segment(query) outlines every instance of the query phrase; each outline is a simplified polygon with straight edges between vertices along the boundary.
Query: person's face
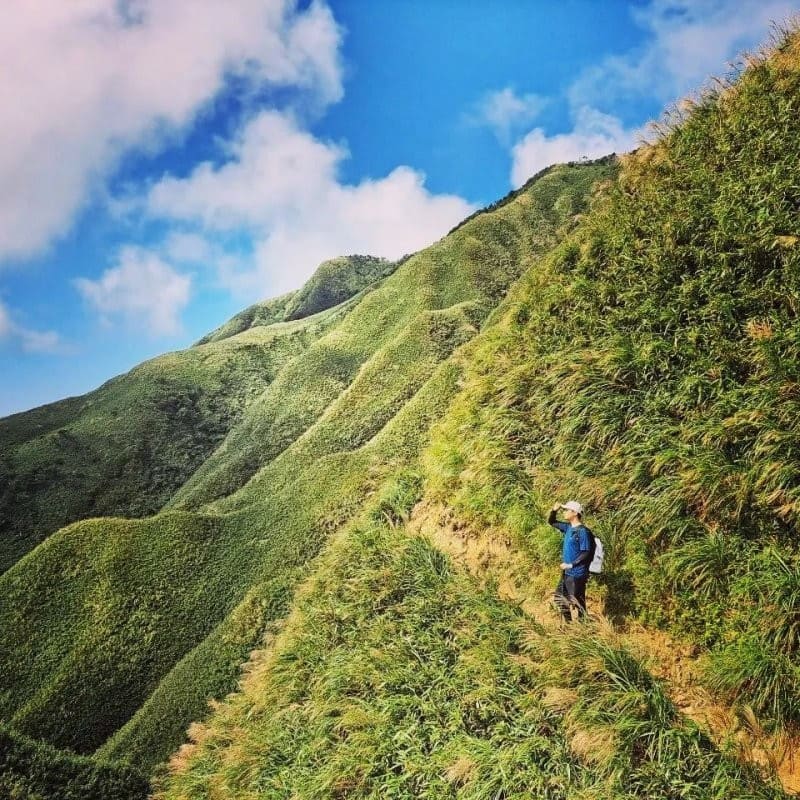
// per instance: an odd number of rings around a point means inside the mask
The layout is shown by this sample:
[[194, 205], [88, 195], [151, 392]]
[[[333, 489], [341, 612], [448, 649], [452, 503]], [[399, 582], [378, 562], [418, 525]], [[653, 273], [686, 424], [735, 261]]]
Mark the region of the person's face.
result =
[[579, 519], [579, 515], [575, 512], [570, 509], [564, 509], [564, 516], [568, 523], [575, 524]]

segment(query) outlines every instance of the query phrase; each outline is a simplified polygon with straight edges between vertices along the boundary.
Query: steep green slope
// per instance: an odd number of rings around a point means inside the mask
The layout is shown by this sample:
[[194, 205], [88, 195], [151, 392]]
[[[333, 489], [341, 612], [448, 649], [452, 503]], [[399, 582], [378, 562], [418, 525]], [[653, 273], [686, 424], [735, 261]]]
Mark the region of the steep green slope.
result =
[[473, 524], [503, 524], [523, 545], [553, 498], [577, 497], [589, 504], [593, 523], [610, 547], [609, 602], [611, 611], [669, 627], [707, 650], [707, 681], [726, 701], [750, 705], [766, 727], [800, 725], [800, 543], [797, 536], [800, 505], [800, 139], [796, 122], [800, 113], [800, 35], [790, 33], [768, 57], [754, 60], [735, 85], [705, 94], [662, 130], [657, 142], [624, 159], [619, 179], [595, 204], [576, 234], [524, 278], [501, 324], [474, 350], [466, 383], [426, 458], [433, 493]]
[[347, 310], [297, 355], [287, 360], [207, 462], [168, 504], [169, 510], [146, 520], [102, 519], [82, 521], [59, 531], [0, 577], [0, 634], [8, 645], [0, 654], [0, 671], [4, 676], [0, 715], [25, 733], [86, 753], [108, 742], [103, 753], [150, 769], [177, 745], [188, 722], [203, 715], [206, 697], [225, 693], [234, 677], [233, 654], [252, 645], [280, 610], [284, 591], [335, 530], [360, 509], [385, 472], [414, 460], [433, 421], [441, 416], [461, 374], [449, 356], [476, 332], [513, 280], [566, 232], [593, 182], [610, 174], [608, 164], [555, 168], [499, 210], [479, 216], [450, 236], [408, 260], [370, 290], [330, 310], [302, 320], [253, 328], [194, 350], [198, 352], [271, 336]]
[[[531, 256], [542, 252], [558, 238], [560, 227], [579, 213], [591, 183], [607, 175], [612, 166], [604, 161], [593, 165], [561, 167], [530, 183], [515, 201], [494, 212], [480, 215], [430, 249], [402, 264], [392, 276], [362, 299], [356, 312], [286, 367], [212, 456], [173, 497], [168, 508], [196, 509], [213, 499], [227, 497], [243, 486], [254, 474], [302, 434], [336, 400], [371, 356], [398, 338], [407, 338], [406, 329], [429, 326], [430, 334], [420, 331], [412, 335], [436, 339], [435, 324], [424, 321], [429, 310], [443, 310], [467, 301], [474, 302], [473, 320], [484, 317], [503, 295], [509, 283]], [[403, 377], [401, 360], [396, 367], [397, 375], [384, 374], [384, 382], [399, 388]], [[380, 392], [372, 392], [380, 402]]]
[[340, 319], [349, 309], [341, 307], [289, 325], [253, 328], [213, 343], [153, 359], [80, 398], [73, 398], [0, 420], [0, 571], [4, 570], [54, 530], [81, 518], [110, 515], [143, 516], [157, 512], [210, 454], [285, 365]]
[[[706, 682], [757, 728], [796, 734], [800, 720], [798, 485], [800, 465], [800, 227], [800, 33], [790, 33], [766, 56], [752, 60], [735, 84], [707, 92], [661, 130], [656, 142], [623, 159], [620, 175], [605, 186], [572, 234], [532, 265], [481, 333], [456, 352], [453, 365], [464, 369], [458, 393], [433, 431], [422, 458], [422, 474], [389, 488], [320, 558], [281, 632], [264, 647], [238, 693], [226, 700], [175, 757], [158, 796], [166, 800], [218, 797], [368, 798], [786, 798], [769, 770], [739, 764], [694, 724], [680, 715], [664, 686], [606, 623], [562, 631], [533, 624], [519, 607], [500, 603], [492, 585], [479, 587], [429, 543], [405, 535], [407, 512], [419, 496], [446, 504], [456, 527], [478, 536], [489, 526], [543, 569], [553, 541], [542, 536], [542, 521], [553, 498], [578, 497], [590, 506], [589, 522], [607, 544], [607, 571], [596, 588], [614, 619], [666, 626], [705, 652]], [[217, 507], [235, 507], [235, 496]]]
[[303, 588], [283, 630], [255, 658], [241, 691], [225, 700], [206, 725], [192, 727], [193, 744], [183, 747], [156, 796], [164, 800], [223, 797], [229, 800], [282, 797], [303, 798], [548, 798], [780, 798], [786, 795], [717, 750], [695, 725], [679, 716], [660, 683], [651, 677], [639, 659], [598, 629], [579, 636], [545, 632], [453, 566], [445, 555], [423, 539], [406, 536], [403, 523], [420, 485], [408, 476], [382, 490], [371, 509], [329, 547], [312, 579]]

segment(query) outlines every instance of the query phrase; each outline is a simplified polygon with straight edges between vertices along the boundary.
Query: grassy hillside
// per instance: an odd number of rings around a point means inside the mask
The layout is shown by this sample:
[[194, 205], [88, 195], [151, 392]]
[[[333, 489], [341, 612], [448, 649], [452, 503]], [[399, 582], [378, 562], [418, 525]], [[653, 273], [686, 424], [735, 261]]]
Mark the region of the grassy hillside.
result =
[[800, 306], [800, 142], [795, 121], [800, 110], [800, 36], [791, 33], [767, 56], [753, 60], [736, 84], [707, 92], [664, 125], [654, 143], [623, 159], [620, 177], [599, 197], [577, 232], [524, 277], [503, 320], [472, 353], [467, 381], [426, 458], [433, 493], [473, 524], [503, 524], [523, 545], [553, 499], [576, 495], [589, 505], [593, 523], [610, 546], [609, 603], [613, 612], [671, 628], [707, 651], [707, 682], [727, 701], [750, 705], [766, 726], [795, 728], [800, 722], [800, 641], [798, 637], [800, 434], [799, 422]]
[[153, 359], [112, 380], [87, 395], [58, 402], [0, 420], [0, 571], [6, 569], [51, 532], [73, 521], [94, 516], [119, 515], [141, 517], [156, 513], [216, 448], [245, 412], [286, 365], [350, 310], [345, 305], [284, 326], [256, 327], [217, 337], [211, 343]]
[[196, 344], [200, 345], [215, 342], [241, 333], [253, 327], [259, 327], [271, 325], [274, 323], [284, 321], [286, 309], [296, 292], [291, 292], [252, 305], [237, 314], [218, 328], [202, 337]]
[[87, 754], [101, 747], [103, 755], [150, 770], [179, 744], [188, 722], [205, 715], [207, 698], [227, 693], [239, 670], [236, 662], [283, 612], [292, 585], [335, 530], [363, 508], [366, 499], [387, 473], [415, 460], [431, 424], [442, 415], [456, 389], [461, 370], [450, 356], [477, 332], [513, 281], [572, 227], [593, 182], [611, 174], [606, 163], [553, 169], [497, 211], [480, 215], [437, 244], [405, 261], [390, 275], [340, 305], [306, 318], [250, 328], [191, 349], [186, 359], [251, 346], [255, 354], [298, 335], [305, 344], [274, 368], [267, 385], [249, 401], [216, 450], [169, 500], [164, 511], [146, 519], [103, 518], [80, 521], [52, 535], [0, 577], [0, 633], [6, 646], [0, 653], [0, 716], [21, 732]]
[[[701, 679], [716, 698], [764, 739], [771, 733], [798, 738], [800, 685], [798, 502], [800, 346], [800, 136], [800, 34], [790, 32], [768, 54], [750, 59], [740, 78], [684, 104], [597, 194], [575, 230], [531, 266], [481, 333], [457, 351], [454, 366], [464, 368], [459, 391], [431, 433], [419, 473], [383, 490], [373, 507], [340, 535], [297, 595], [286, 623], [249, 665], [241, 691], [228, 698], [175, 756], [158, 796], [167, 800], [209, 797], [654, 798], [786, 798], [764, 756], [733, 739], [721, 744], [679, 711], [670, 684], [654, 677], [653, 655], [629, 647], [635, 622], [666, 628], [700, 655]], [[592, 621], [578, 631], [542, 624], [491, 576], [478, 582], [430, 541], [409, 535], [408, 511], [418, 498], [442, 505], [463, 537], [498, 537], [528, 570], [516, 579], [535, 586], [549, 579], [558, 544], [541, 523], [552, 500], [578, 497], [590, 507], [588, 521], [607, 545], [607, 572], [591, 589], [618, 627]]]
[[191, 742], [177, 753], [157, 795], [162, 800], [201, 798], [413, 798], [598, 798], [713, 797], [782, 798], [784, 793], [718, 750], [696, 726], [679, 715], [660, 684], [636, 657], [600, 628], [583, 636], [547, 631], [525, 619], [520, 610], [499, 600], [493, 587], [480, 587], [428, 541], [406, 534], [404, 520], [421, 487], [410, 475], [384, 487], [371, 509], [337, 539], [303, 588], [284, 627], [250, 662], [242, 690], [218, 707], [208, 724], [191, 727]]

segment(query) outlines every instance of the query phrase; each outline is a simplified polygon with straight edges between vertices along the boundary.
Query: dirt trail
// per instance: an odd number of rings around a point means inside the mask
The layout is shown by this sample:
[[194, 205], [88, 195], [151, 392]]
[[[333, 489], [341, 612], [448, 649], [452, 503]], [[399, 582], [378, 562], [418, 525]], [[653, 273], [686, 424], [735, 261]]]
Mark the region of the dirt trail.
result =
[[[787, 792], [800, 793], [800, 740], [768, 735], [747, 711], [737, 711], [717, 702], [701, 684], [698, 654], [692, 645], [678, 640], [661, 631], [646, 628], [636, 623], [628, 623], [623, 630], [616, 629], [632, 651], [645, 658], [653, 674], [664, 681], [675, 704], [681, 713], [695, 722], [716, 741], [734, 740], [740, 758], [771, 766]], [[407, 528], [413, 534], [425, 536], [483, 582], [495, 582], [499, 597], [520, 606], [527, 616], [544, 626], [554, 628], [560, 624], [550, 600], [553, 588], [552, 576], [532, 575], [529, 559], [513, 546], [511, 538], [500, 528], [485, 528], [478, 531], [460, 525], [445, 507], [424, 501], [414, 506]], [[602, 616], [601, 602], [590, 594], [587, 605], [590, 615]]]

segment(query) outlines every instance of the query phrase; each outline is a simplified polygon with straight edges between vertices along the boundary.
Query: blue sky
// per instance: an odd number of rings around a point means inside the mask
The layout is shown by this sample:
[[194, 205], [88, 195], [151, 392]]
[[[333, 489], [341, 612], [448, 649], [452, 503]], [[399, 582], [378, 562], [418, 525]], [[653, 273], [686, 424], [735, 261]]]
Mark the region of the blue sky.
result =
[[83, 392], [159, 353], [187, 346], [244, 306], [299, 286], [325, 257], [358, 252], [394, 257], [427, 246], [475, 208], [494, 201], [548, 163], [630, 149], [666, 105], [728, 69], [726, 61], [766, 40], [771, 21], [787, 19], [795, 4], [781, 0], [642, 0], [638, 2], [423, 0], [291, 3], [284, 0], [83, 0], [79, 3], [44, 0], [34, 8], [14, 7], [0, 32], [0, 88], [6, 98], [0, 144], [0, 416]]

